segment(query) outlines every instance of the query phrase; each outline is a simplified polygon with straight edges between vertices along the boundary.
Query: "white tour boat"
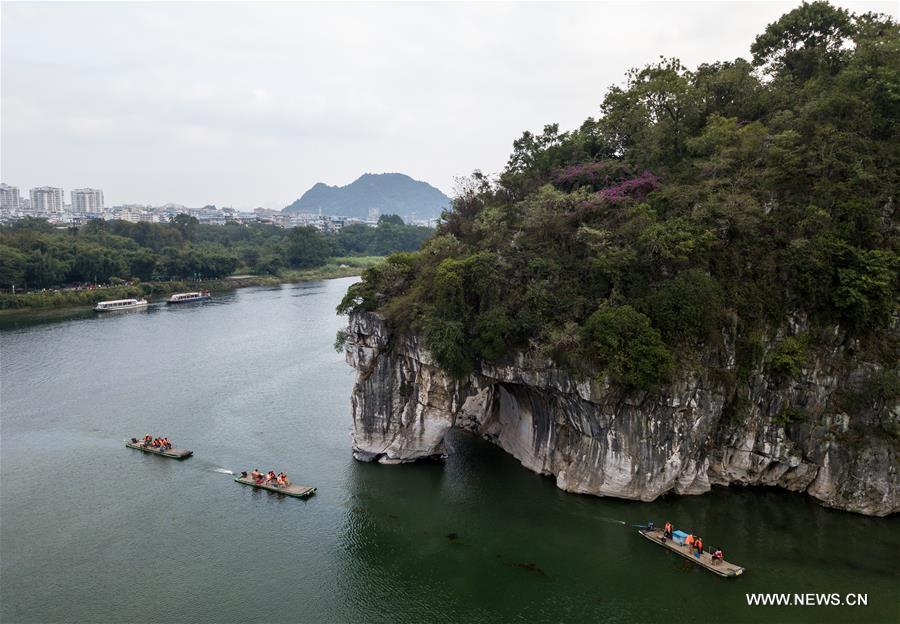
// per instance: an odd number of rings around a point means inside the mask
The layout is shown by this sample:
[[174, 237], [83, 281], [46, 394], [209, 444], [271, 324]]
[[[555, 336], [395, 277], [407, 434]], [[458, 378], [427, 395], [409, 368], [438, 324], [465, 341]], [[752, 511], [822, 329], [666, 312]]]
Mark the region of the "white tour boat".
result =
[[172, 295], [167, 301], [168, 304], [175, 304], [209, 300], [211, 297], [209, 291], [199, 291], [197, 292], [178, 293]]
[[94, 309], [96, 311], [113, 311], [129, 309], [144, 308], [148, 306], [147, 300], [143, 299], [123, 299], [121, 300], [102, 301], [97, 304]]

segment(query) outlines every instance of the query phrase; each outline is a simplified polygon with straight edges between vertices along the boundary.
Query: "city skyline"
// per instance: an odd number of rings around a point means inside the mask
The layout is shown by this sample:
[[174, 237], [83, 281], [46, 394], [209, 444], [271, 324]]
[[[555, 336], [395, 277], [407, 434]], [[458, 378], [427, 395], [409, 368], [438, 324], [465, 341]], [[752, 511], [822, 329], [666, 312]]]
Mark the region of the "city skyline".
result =
[[[490, 174], [502, 170], [515, 139], [525, 130], [540, 131], [544, 124], [558, 122], [565, 131], [596, 115], [607, 88], [620, 83], [626, 70], [657, 61], [660, 53], [680, 58], [687, 67], [719, 59], [747, 58], [754, 36], [798, 2], [665, 4], [469, 4], [390, 5], [111, 3], [2, 3], [2, 160], [4, 181], [26, 189], [48, 184], [63, 188], [104, 188], [107, 202], [179, 203], [282, 208], [316, 182], [343, 185], [365, 172], [402, 172], [452, 194], [453, 180], [478, 168]], [[895, 2], [835, 3], [858, 12], [873, 10], [898, 15]], [[639, 23], [645, 36], [636, 37], [615, 26], [621, 23]]]
[[[73, 189], [69, 192], [70, 202], [65, 204], [66, 187], [57, 187], [50, 185], [44, 185], [32, 187], [24, 187], [19, 184], [2, 181], [0, 187], [5, 202], [9, 201], [6, 197], [12, 197], [13, 191], [17, 199], [16, 202], [20, 202], [24, 199], [30, 200], [31, 191], [50, 189], [61, 191], [63, 199], [62, 206], [68, 206], [79, 212], [92, 212], [96, 207], [102, 209], [107, 205], [104, 199], [104, 192], [102, 188], [86, 187]], [[198, 209], [209, 206], [217, 206], [211, 202], [204, 202], [194, 205], [190, 205], [175, 201], [157, 202], [145, 202], [126, 199], [108, 205], [113, 206], [141, 206], [154, 207], [179, 206]], [[229, 205], [221, 205], [220, 208], [234, 208]], [[28, 196], [23, 196], [23, 190], [28, 192]], [[3, 203], [3, 208], [8, 208], [7, 203]], [[257, 205], [252, 208], [263, 207]]]
[[[128, 202], [111, 205], [105, 205], [103, 189], [83, 188], [70, 191], [71, 203], [65, 204], [65, 189], [47, 186], [28, 189], [28, 198], [23, 198], [18, 186], [0, 183], [0, 225], [31, 217], [43, 219], [56, 226], [81, 226], [92, 220], [120, 220], [132, 222], [169, 223], [178, 215], [185, 214], [197, 218], [199, 222], [212, 225], [264, 223], [283, 227], [310, 226], [323, 231], [336, 231], [349, 224], [377, 225], [382, 214], [378, 208], [370, 208], [366, 218], [344, 214], [324, 214], [321, 208], [316, 211], [287, 211], [257, 207], [251, 210], [239, 210], [229, 206], [218, 207], [214, 205], [190, 206], [171, 202], [159, 205]], [[413, 213], [400, 216], [406, 224], [436, 227], [437, 218], [420, 217]]]

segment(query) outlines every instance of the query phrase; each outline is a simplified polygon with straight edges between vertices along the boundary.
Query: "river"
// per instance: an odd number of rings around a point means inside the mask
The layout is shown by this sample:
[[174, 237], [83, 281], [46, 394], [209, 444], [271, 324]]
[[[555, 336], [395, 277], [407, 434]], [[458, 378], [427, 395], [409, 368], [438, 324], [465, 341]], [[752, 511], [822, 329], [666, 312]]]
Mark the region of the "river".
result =
[[[0, 318], [0, 619], [4, 622], [569, 622], [896, 622], [900, 616], [900, 518], [875, 519], [822, 508], [803, 496], [769, 489], [718, 488], [705, 496], [671, 496], [649, 504], [566, 494], [490, 444], [463, 433], [451, 435], [447, 461], [398, 466], [364, 465], [351, 459], [349, 399], [355, 376], [331, 344], [343, 321], [333, 310], [354, 277], [321, 282], [236, 290], [206, 303], [103, 316], [87, 311]], [[739, 579], [721, 579], [641, 538], [631, 526], [650, 519], [701, 532], [708, 546], [723, 545], [727, 558], [748, 568]], [[225, 471], [255, 468], [285, 470], [294, 481], [317, 486], [317, 494], [305, 502], [237, 485]], [[749, 607], [745, 595], [751, 592], [866, 594], [866, 607]], [[182, 463], [124, 448], [124, 438], [163, 433], [196, 454]]]

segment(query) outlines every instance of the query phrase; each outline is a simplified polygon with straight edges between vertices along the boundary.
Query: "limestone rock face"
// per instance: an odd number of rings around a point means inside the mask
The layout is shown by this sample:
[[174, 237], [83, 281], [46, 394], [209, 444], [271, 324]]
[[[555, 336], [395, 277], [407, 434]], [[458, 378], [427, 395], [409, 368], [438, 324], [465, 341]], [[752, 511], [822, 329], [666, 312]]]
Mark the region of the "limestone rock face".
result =
[[[671, 490], [679, 494], [702, 494], [713, 484], [769, 485], [807, 493], [828, 506], [881, 517], [900, 510], [900, 481], [896, 437], [859, 432], [900, 430], [900, 406], [875, 402], [853, 420], [832, 408], [834, 392], [864, 370], [829, 366], [842, 359], [845, 347], [836, 343], [830, 353], [818, 354], [797, 381], [788, 386], [756, 370], [747, 386], [740, 389], [742, 414], [731, 414], [727, 385], [708, 371], [734, 370], [734, 349], [727, 337], [706, 363], [684, 372], [659, 395], [630, 391], [609, 383], [576, 379], [549, 361], [518, 354], [505, 365], [485, 365], [464, 379], [456, 379], [440, 368], [416, 337], [391, 335], [383, 319], [374, 313], [351, 314], [346, 359], [358, 372], [352, 399], [354, 457], [359, 460], [397, 463], [444, 455], [444, 436], [452, 426], [468, 430], [497, 444], [531, 470], [554, 477], [559, 488], [572, 492], [650, 501]], [[784, 418], [785, 407], [806, 416], [792, 423]]]

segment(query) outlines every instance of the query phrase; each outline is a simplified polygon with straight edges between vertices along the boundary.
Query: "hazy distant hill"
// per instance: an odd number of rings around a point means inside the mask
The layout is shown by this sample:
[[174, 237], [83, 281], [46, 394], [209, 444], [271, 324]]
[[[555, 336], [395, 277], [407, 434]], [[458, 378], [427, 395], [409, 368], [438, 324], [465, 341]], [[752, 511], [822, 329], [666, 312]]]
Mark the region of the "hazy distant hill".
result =
[[366, 218], [371, 209], [377, 209], [382, 214], [397, 214], [405, 218], [415, 214], [417, 218], [423, 219], [439, 217], [442, 210], [450, 203], [450, 199], [436, 188], [424, 182], [415, 180], [406, 175], [397, 173], [371, 174], [366, 173], [350, 184], [343, 186], [331, 186], [318, 182], [298, 199], [285, 208], [283, 212], [302, 212], [317, 213], [321, 208], [322, 214]]

